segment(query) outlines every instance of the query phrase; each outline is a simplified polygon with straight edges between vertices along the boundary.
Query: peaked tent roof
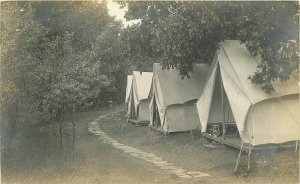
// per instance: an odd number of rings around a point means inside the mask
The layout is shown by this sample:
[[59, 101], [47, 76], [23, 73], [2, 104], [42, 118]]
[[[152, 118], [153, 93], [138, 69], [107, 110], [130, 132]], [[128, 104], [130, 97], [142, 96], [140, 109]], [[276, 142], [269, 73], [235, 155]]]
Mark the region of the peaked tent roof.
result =
[[127, 103], [129, 99], [131, 89], [132, 83], [133, 75], [127, 75], [127, 80], [126, 93], [125, 102]]
[[205, 64], [195, 64], [193, 68], [193, 72], [190, 74], [190, 78], [185, 77], [183, 80], [176, 69], [163, 70], [161, 65], [158, 63], [154, 63], [153, 66], [154, 71], [155, 79], [159, 81], [160, 88], [162, 93], [161, 93], [163, 104], [165, 107], [170, 105], [177, 104], [182, 104], [186, 102], [194, 99], [198, 99], [204, 88], [207, 77], [210, 69], [209, 65]]
[[142, 73], [137, 71], [133, 71], [133, 82], [135, 86], [135, 93], [138, 101], [146, 99], [148, 99], [151, 87], [152, 82], [152, 78], [153, 74], [152, 72], [142, 72]]

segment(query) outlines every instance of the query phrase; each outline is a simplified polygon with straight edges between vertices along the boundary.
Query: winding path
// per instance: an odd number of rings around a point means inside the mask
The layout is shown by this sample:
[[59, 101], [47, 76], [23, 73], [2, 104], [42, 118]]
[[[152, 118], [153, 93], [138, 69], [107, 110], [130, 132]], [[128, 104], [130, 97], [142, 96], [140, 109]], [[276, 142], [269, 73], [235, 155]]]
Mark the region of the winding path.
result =
[[116, 111], [118, 112], [113, 112], [106, 115], [100, 116], [96, 119], [94, 121], [90, 122], [88, 127], [88, 131], [100, 137], [98, 138], [103, 141], [103, 142], [111, 145], [115, 148], [120, 150], [132, 156], [133, 157], [138, 158], [151, 163], [157, 166], [161, 169], [165, 171], [176, 175], [183, 178], [191, 178], [195, 177], [197, 178], [201, 177], [210, 176], [211, 175], [202, 172], [194, 171], [188, 171], [180, 167], [176, 166], [169, 162], [164, 160], [160, 157], [148, 152], [140, 150], [125, 144], [120, 143], [111, 137], [101, 130], [98, 124], [100, 121], [108, 116], [109, 116], [117, 113], [121, 111]]

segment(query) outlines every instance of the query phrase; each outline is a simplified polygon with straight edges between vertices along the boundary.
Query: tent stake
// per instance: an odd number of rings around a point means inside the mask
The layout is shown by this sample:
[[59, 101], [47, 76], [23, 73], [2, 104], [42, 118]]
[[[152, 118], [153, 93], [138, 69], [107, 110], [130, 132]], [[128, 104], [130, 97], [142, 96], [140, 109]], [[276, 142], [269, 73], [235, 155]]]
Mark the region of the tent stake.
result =
[[234, 170], [234, 172], [237, 172], [237, 169], [239, 162], [242, 150], [243, 145], [243, 141], [240, 148], [240, 150], [236, 163]]

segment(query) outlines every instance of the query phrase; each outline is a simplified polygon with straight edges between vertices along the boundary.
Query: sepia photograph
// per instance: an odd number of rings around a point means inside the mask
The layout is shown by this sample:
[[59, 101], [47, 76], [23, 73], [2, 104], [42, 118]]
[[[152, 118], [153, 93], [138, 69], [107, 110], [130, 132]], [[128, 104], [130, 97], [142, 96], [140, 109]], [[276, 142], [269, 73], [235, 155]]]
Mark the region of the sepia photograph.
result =
[[245, 1], [205, 0], [201, 1], [87, 0], [18, 1], [0, 0], [0, 112], [1, 184], [218, 184], [300, 184], [300, 155], [299, 148], [300, 133], [299, 68], [300, 64], [299, 33], [300, 1]]

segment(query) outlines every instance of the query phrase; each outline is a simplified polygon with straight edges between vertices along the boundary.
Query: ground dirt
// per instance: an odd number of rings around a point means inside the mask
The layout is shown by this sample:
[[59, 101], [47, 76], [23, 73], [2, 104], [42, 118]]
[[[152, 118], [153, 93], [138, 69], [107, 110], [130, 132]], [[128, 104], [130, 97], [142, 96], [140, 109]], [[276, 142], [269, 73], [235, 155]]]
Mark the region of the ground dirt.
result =
[[[119, 106], [106, 110], [80, 113], [77, 117], [76, 148], [76, 159], [74, 165], [67, 162], [59, 167], [39, 167], [34, 169], [30, 168], [26, 169], [10, 169], [2, 168], [2, 183], [10, 184], [14, 183], [47, 184], [51, 183], [82, 184], [137, 184], [144, 183], [148, 184], [155, 183], [159, 184], [212, 183], [298, 183], [299, 179], [299, 154], [294, 152], [294, 149], [289, 149], [285, 148], [262, 151], [256, 151], [252, 153], [251, 164], [251, 169], [247, 171], [247, 159], [246, 154], [242, 155], [238, 172], [235, 174], [233, 170], [238, 153], [238, 150], [222, 146], [211, 149], [202, 146], [208, 143], [205, 139], [201, 138], [200, 133], [195, 133], [192, 137], [190, 133], [178, 133], [165, 135], [150, 129], [146, 126], [138, 126], [127, 123], [125, 116], [125, 106]], [[87, 131], [89, 123], [98, 117], [116, 111], [121, 111], [116, 114], [107, 117], [99, 121], [99, 127], [111, 137], [115, 139], [119, 142], [154, 154], [175, 165], [183, 168], [189, 171], [199, 171], [212, 175], [208, 177], [186, 179], [165, 172], [154, 165], [124, 153], [108, 144], [101, 142], [98, 137], [92, 134]], [[68, 144], [71, 139], [71, 135], [67, 134], [64, 137], [64, 144]], [[70, 127], [66, 122], [64, 129], [67, 133]], [[66, 150], [71, 148], [65, 145]]]

